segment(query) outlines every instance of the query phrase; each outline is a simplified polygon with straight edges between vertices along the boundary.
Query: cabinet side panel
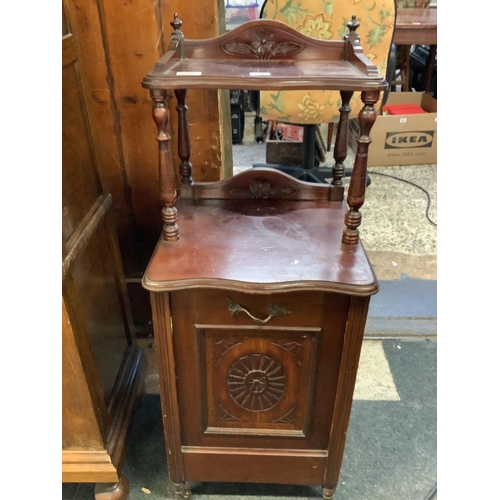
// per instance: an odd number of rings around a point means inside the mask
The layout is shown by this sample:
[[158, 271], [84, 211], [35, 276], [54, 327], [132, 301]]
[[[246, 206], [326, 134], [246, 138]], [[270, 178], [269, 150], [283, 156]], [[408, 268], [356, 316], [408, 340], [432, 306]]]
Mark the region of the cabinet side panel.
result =
[[338, 390], [335, 397], [335, 404], [332, 419], [332, 424], [330, 438], [328, 446], [328, 457], [323, 486], [330, 490], [335, 490], [339, 479], [350, 416], [357, 371], [358, 367], [365, 325], [369, 307], [370, 297], [351, 297], [346, 325], [342, 353], [338, 386]]
[[62, 384], [62, 443], [63, 449], [104, 449], [104, 445], [94, 406], [87, 382], [76, 340], [74, 331], [69, 318], [65, 304], [63, 301], [62, 320], [62, 371], [63, 375]]
[[96, 231], [74, 263], [72, 271], [88, 334], [89, 340], [99, 374], [106, 402], [108, 402], [126, 350], [129, 344], [127, 331], [123, 320], [122, 307], [119, 300], [113, 258], [113, 254], [104, 220], [102, 220]]

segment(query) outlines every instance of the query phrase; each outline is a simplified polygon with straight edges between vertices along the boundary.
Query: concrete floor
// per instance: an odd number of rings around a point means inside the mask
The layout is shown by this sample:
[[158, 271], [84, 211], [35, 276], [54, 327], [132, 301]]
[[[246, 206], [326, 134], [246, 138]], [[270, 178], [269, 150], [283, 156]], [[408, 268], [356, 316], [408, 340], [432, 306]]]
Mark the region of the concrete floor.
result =
[[[436, 340], [387, 340], [368, 340], [364, 342], [340, 480], [334, 500], [426, 500], [428, 493], [436, 482]], [[148, 394], [136, 414], [129, 441], [123, 472], [131, 482], [130, 500], [163, 500], [170, 497], [162, 428], [160, 403], [154, 373], [153, 349], [143, 344], [149, 360]], [[291, 486], [264, 484], [221, 483], [189, 483], [194, 500], [286, 500], [310, 500], [322, 498], [320, 487]], [[63, 484], [62, 500], [93, 500], [93, 484]]]
[[[389, 174], [414, 183], [426, 190], [430, 195], [429, 218], [437, 224], [436, 187], [437, 165], [413, 165], [393, 167], [370, 167], [372, 184], [367, 189], [365, 203], [361, 210], [363, 219], [360, 229], [363, 243], [380, 283], [380, 292], [372, 298], [357, 379], [351, 419], [341, 477], [334, 500], [425, 500], [436, 481], [436, 430], [437, 272], [437, 228], [426, 219], [427, 196], [420, 188], [376, 173]], [[163, 440], [158, 391], [158, 378], [153, 339], [143, 339], [139, 342], [147, 355], [148, 365], [146, 382], [147, 396], [137, 413], [131, 435], [124, 470], [131, 483], [130, 500], [157, 500], [169, 498], [165, 452]], [[194, 500], [279, 499], [298, 500], [321, 499], [321, 488], [271, 485], [206, 483], [191, 485]], [[248, 114], [243, 144], [233, 146], [234, 174], [249, 168], [254, 163], [265, 162], [265, 145], [254, 142], [252, 114]], [[93, 484], [63, 484], [63, 500], [93, 500]], [[353, 152], [349, 150], [346, 166], [353, 166]], [[326, 165], [333, 165], [332, 153], [327, 153]], [[326, 140], [326, 127], [322, 130]]]

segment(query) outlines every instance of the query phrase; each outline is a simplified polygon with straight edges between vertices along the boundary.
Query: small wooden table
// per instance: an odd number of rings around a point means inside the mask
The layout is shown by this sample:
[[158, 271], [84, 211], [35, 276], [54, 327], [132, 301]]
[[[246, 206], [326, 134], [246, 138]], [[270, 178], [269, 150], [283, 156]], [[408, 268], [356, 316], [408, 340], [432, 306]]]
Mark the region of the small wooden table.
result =
[[397, 10], [396, 23], [393, 41], [394, 44], [405, 45], [412, 45], [417, 44], [430, 46], [429, 55], [427, 60], [425, 78], [424, 91], [428, 92], [430, 82], [432, 73], [433, 63], [437, 48], [437, 8], [401, 8]]
[[398, 44], [406, 44], [411, 45], [416, 44], [433, 45], [437, 45], [437, 8], [402, 8], [397, 10], [396, 25], [394, 34], [393, 43]]

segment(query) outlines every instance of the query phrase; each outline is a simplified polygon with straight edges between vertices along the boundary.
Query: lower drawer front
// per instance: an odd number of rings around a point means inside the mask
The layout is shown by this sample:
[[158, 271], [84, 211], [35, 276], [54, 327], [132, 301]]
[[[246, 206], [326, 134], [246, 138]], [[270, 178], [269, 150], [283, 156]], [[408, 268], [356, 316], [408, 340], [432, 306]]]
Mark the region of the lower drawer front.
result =
[[[181, 414], [182, 444], [186, 447], [227, 447], [325, 450], [328, 442], [342, 349], [349, 298], [341, 295], [310, 292], [271, 295], [229, 294], [220, 291], [193, 290], [171, 293], [171, 299], [177, 379]], [[269, 304], [278, 304], [281, 309], [289, 312], [273, 316]], [[238, 310], [237, 314], [231, 314], [230, 307], [235, 308], [234, 303], [249, 312]]]

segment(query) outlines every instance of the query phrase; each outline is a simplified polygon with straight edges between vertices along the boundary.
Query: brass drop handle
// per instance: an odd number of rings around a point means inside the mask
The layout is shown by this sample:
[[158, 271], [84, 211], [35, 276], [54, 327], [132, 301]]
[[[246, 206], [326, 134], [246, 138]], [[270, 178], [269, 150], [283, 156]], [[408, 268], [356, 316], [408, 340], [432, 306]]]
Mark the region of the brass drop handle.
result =
[[287, 310], [281, 306], [275, 304], [269, 303], [268, 308], [269, 314], [267, 318], [263, 319], [258, 318], [253, 315], [246, 309], [239, 304], [236, 303], [227, 297], [230, 312], [233, 317], [242, 312], [246, 313], [249, 317], [257, 323], [263, 324], [268, 322], [272, 318], [279, 315], [286, 314], [290, 314], [292, 311]]

